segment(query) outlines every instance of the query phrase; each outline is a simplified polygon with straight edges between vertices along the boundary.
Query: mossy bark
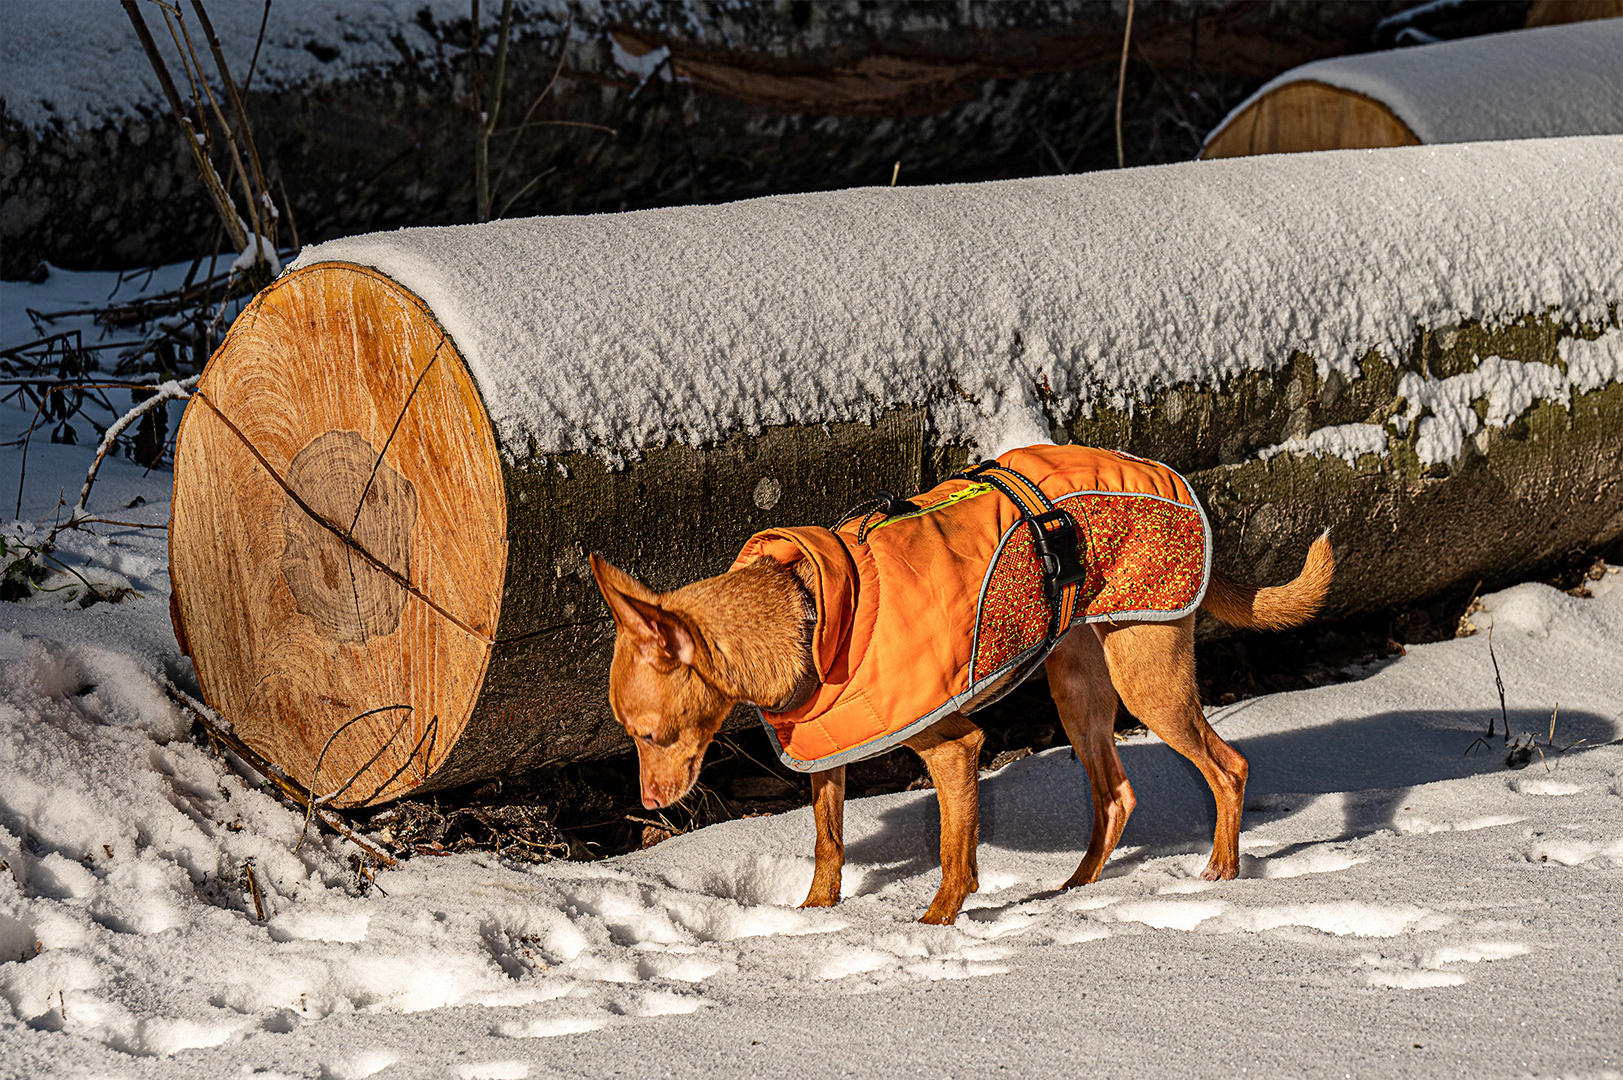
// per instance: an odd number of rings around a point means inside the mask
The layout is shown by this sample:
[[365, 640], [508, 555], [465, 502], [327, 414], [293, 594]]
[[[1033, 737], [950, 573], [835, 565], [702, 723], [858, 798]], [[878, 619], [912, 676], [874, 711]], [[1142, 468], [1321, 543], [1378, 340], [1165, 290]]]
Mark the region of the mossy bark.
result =
[[[1476, 324], [1420, 329], [1404, 356], [1366, 355], [1356, 378], [1320, 377], [1314, 358], [1299, 353], [1277, 371], [1251, 373], [1222, 388], [1172, 387], [1131, 409], [1100, 409], [1055, 425], [1074, 442], [1118, 448], [1166, 462], [1185, 474], [1210, 511], [1218, 567], [1249, 582], [1276, 583], [1294, 575], [1312, 538], [1331, 528], [1339, 566], [1326, 613], [1335, 616], [1392, 608], [1456, 589], [1504, 583], [1623, 535], [1623, 383], [1576, 395], [1566, 404], [1540, 400], [1506, 427], [1478, 431], [1454, 463], [1424, 467], [1414, 448], [1415, 424], [1401, 434], [1393, 421], [1406, 407], [1396, 390], [1405, 371], [1440, 379], [1470, 371], [1483, 356], [1560, 365], [1556, 346], [1561, 337], [1595, 337], [1604, 327], [1575, 326], [1547, 313], [1491, 330]], [[497, 638], [475, 717], [494, 719], [500, 741], [453, 754], [430, 781], [439, 788], [500, 772], [624, 749], [626, 740], [607, 705], [606, 686], [614, 630], [592, 580], [585, 555], [596, 550], [661, 590], [724, 571], [749, 534], [779, 524], [829, 523], [876, 488], [910, 492], [929, 487], [968, 460], [971, 449], [935, 440], [923, 409], [896, 409], [873, 424], [774, 428], [701, 449], [674, 446], [656, 449], [620, 470], [587, 455], [536, 457], [505, 466], [509, 506], [509, 569]], [[1349, 463], [1337, 458], [1285, 453], [1260, 461], [1255, 452], [1331, 424], [1386, 424], [1391, 450]], [[1222, 633], [1217, 623], [1202, 622], [1202, 633]]]

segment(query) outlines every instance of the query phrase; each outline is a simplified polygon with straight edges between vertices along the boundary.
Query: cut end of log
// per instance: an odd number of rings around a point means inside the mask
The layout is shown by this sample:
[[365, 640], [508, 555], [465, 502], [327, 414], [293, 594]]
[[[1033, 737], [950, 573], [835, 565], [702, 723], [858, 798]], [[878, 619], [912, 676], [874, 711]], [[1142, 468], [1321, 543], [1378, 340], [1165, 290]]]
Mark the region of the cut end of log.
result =
[[1421, 144], [1417, 136], [1384, 103], [1362, 94], [1309, 79], [1285, 84], [1252, 102], [1211, 136], [1199, 155], [1202, 160], [1268, 154], [1340, 149], [1367, 149]]
[[498, 624], [507, 553], [506, 498], [494, 432], [458, 350], [418, 297], [372, 269], [328, 262], [289, 273], [265, 290], [238, 320], [206, 370], [179, 430], [170, 548], [174, 613], [209, 704], [229, 718], [242, 738], [331, 805], [350, 806], [388, 800], [420, 786], [434, 774], [466, 727], [479, 693]]

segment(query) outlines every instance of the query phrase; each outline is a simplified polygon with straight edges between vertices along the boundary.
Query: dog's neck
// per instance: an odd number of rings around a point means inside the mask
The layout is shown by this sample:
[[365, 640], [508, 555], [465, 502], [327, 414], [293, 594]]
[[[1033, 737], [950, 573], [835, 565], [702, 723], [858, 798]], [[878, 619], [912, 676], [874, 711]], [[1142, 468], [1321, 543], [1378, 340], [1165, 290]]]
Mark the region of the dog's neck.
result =
[[737, 701], [753, 703], [772, 713], [790, 710], [807, 701], [819, 686], [811, 647], [815, 626], [815, 608], [799, 570], [803, 564], [788, 568], [765, 556], [746, 567], [684, 587], [668, 597], [667, 606], [691, 622], [708, 653], [710, 681]]

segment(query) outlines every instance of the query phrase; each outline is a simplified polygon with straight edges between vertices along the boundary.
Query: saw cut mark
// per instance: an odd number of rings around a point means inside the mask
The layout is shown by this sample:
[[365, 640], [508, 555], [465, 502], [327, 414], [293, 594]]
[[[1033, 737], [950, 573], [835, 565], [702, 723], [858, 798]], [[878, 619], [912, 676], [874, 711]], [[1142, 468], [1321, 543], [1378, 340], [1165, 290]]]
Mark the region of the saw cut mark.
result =
[[207, 406], [291, 500], [315, 523], [330, 533], [380, 573], [420, 600], [460, 629], [487, 645], [494, 644], [494, 639], [471, 626], [435, 601], [405, 577], [362, 545], [346, 531], [311, 507], [270, 464], [254, 444], [228, 416], [200, 389], [192, 395]]
[[[445, 343], [443, 332], [434, 352], [414, 382], [412, 388], [400, 410], [383, 446], [377, 453], [365, 485], [356, 501], [355, 510], [349, 525], [349, 534], [354, 536], [380, 468], [384, 467], [384, 459], [424, 380], [436, 362]], [[353, 551], [345, 551], [355, 604], [357, 621], [362, 627], [361, 641], [364, 647], [367, 643], [366, 625], [361, 613], [361, 606], [359, 582], [355, 573]], [[403, 574], [409, 579], [409, 565]]]
[[[327, 637], [348, 643], [391, 634], [396, 630], [408, 595], [374, 564], [364, 561], [357, 566], [351, 555], [357, 546], [409, 581], [411, 571], [412, 535], [418, 514], [417, 494], [412, 483], [387, 464], [357, 432], [324, 432], [301, 450], [288, 467], [287, 486], [302, 497], [285, 501], [281, 520], [286, 539], [280, 567], [299, 611], [313, 620]], [[348, 545], [324, 525], [358, 503]]]

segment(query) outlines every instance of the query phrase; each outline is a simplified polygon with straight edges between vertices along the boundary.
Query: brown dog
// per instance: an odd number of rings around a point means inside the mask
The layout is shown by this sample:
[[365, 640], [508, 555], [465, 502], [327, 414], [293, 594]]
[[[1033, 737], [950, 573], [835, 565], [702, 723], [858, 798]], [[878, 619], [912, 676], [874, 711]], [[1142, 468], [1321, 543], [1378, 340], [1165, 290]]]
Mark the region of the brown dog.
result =
[[[818, 679], [806, 631], [811, 571], [803, 560], [786, 567], [768, 557], [662, 595], [655, 593], [594, 553], [590, 564], [618, 627], [610, 678], [610, 706], [638, 748], [643, 805], [665, 807], [687, 795], [697, 779], [706, 750], [732, 708], [740, 702], [773, 704], [792, 700]], [[1096, 881], [1136, 802], [1115, 747], [1116, 696], [1156, 734], [1198, 767], [1211, 787], [1218, 805], [1214, 849], [1202, 877], [1212, 880], [1235, 878], [1247, 761], [1214, 732], [1204, 717], [1196, 690], [1192, 614], [1167, 622], [1114, 621], [1073, 627], [1045, 659], [1048, 681], [1067, 735], [1090, 777], [1095, 821], [1088, 849], [1065, 888]], [[980, 702], [973, 701], [902, 742], [922, 756], [940, 803], [942, 883], [922, 922], [949, 925], [977, 884], [978, 767], [983, 733], [966, 715]], [[1332, 580], [1334, 562], [1327, 536], [1313, 543], [1302, 571], [1290, 584], [1272, 588], [1251, 588], [1213, 571], [1201, 606], [1226, 623], [1247, 628], [1282, 629], [1300, 624], [1315, 614]], [[815, 870], [805, 907], [831, 906], [838, 900], [843, 862], [844, 765], [811, 774], [816, 831]]]

